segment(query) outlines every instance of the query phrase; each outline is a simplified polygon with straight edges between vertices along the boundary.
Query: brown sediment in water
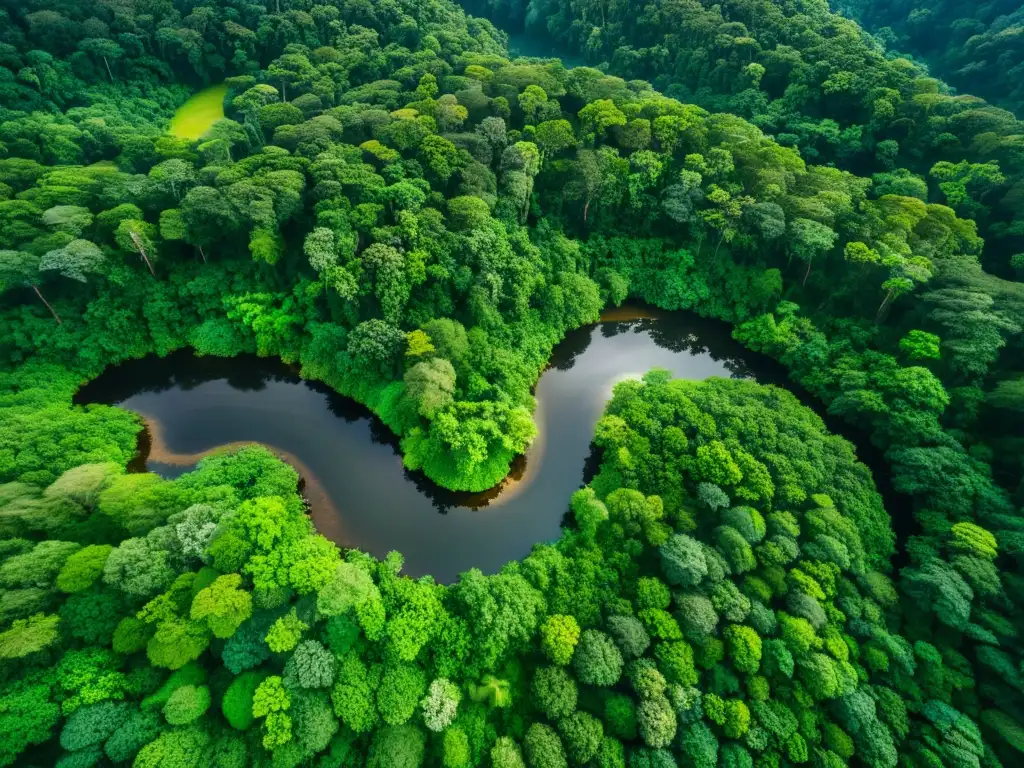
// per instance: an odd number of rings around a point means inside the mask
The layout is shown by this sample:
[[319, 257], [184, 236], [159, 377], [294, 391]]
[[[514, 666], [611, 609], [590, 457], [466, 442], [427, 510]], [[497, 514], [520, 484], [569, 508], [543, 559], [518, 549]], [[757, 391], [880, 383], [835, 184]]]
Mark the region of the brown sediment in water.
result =
[[[537, 403], [533, 417], [538, 429], [536, 437], [525, 453], [515, 459], [508, 475], [497, 485], [492, 488], [473, 495], [466, 505], [477, 509], [484, 506], [495, 507], [504, 504], [516, 498], [526, 489], [537, 474], [544, 454], [545, 444], [545, 434], [543, 429], [545, 404], [541, 398], [537, 398]], [[646, 305], [625, 304], [619, 307], [609, 307], [602, 311], [596, 324], [607, 322], [627, 322], [656, 318], [660, 316], [659, 310]], [[640, 374], [625, 374], [619, 380], [639, 375]]]
[[543, 457], [545, 445], [544, 430], [540, 427], [543, 423], [544, 403], [539, 398], [533, 416], [535, 424], [538, 424], [537, 434], [525, 453], [516, 457], [511, 464], [510, 471], [503, 480], [490, 489], [471, 495], [466, 499], [465, 506], [475, 509], [486, 507], [494, 508], [503, 505], [516, 498], [526, 489], [538, 473]]
[[[207, 456], [227, 452], [254, 445], [265, 447], [299, 472], [302, 494], [309, 504], [310, 515], [318, 530], [332, 540], [339, 543], [347, 540], [338, 510], [313, 472], [294, 454], [258, 441], [240, 441], [218, 445], [197, 453], [179, 453], [170, 448], [164, 438], [162, 426], [155, 418], [139, 413], [145, 427], [138, 436], [138, 452], [128, 467], [135, 471], [146, 471], [146, 462], [151, 461], [176, 466], [191, 467]], [[514, 458], [507, 476], [494, 487], [476, 493], [468, 492], [462, 497], [460, 505], [474, 510], [501, 506], [517, 498], [528, 488], [539, 472], [545, 452], [545, 433], [543, 427], [546, 406], [542, 398], [537, 398], [533, 418], [538, 428], [535, 438], [525, 453]], [[610, 307], [601, 312], [598, 322], [628, 322], [658, 318], [662, 314], [656, 309], [646, 305], [626, 304], [619, 307]], [[619, 378], [627, 378], [634, 374], [626, 374]]]
[[294, 454], [264, 443], [253, 441], [239, 441], [223, 444], [195, 453], [179, 453], [170, 448], [165, 439], [162, 426], [155, 418], [137, 412], [144, 426], [138, 436], [138, 447], [136, 456], [129, 465], [130, 470], [145, 471], [146, 462], [152, 461], [173, 466], [191, 467], [208, 456], [236, 451], [244, 447], [259, 446], [267, 449], [296, 470], [300, 479], [300, 492], [309, 505], [310, 516], [318, 531], [333, 541], [344, 546], [350, 541], [342, 524], [342, 518], [328, 494], [309, 467]]
[[[319, 531], [335, 542], [346, 541], [338, 510], [312, 470], [293, 453], [259, 441], [237, 441], [220, 444], [198, 452], [180, 453], [171, 448], [165, 438], [162, 424], [154, 417], [135, 410], [142, 422], [144, 428], [138, 433], [136, 454], [128, 464], [129, 471], [146, 472], [148, 461], [179, 467], [192, 467], [208, 456], [235, 451], [248, 446], [263, 446], [294, 468], [299, 473], [302, 495], [309, 504], [310, 516]], [[538, 432], [526, 453], [515, 458], [506, 477], [494, 487], [476, 493], [466, 492], [459, 505], [475, 509], [500, 506], [518, 497], [529, 485], [539, 470], [544, 451], [545, 440], [543, 430], [538, 428]], [[543, 423], [544, 403], [538, 400], [534, 415], [535, 422]]]

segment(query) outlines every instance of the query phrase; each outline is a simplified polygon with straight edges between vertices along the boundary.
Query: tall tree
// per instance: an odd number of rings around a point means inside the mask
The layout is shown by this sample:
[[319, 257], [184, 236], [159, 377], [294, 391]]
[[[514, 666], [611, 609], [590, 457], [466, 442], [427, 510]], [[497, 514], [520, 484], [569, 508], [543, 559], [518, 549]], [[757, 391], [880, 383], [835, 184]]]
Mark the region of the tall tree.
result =
[[26, 286], [31, 287], [38, 297], [51, 313], [58, 325], [62, 322], [60, 317], [41, 292], [39, 287], [40, 281], [41, 261], [40, 257], [26, 251], [0, 250], [0, 284], [5, 290], [17, 286]]

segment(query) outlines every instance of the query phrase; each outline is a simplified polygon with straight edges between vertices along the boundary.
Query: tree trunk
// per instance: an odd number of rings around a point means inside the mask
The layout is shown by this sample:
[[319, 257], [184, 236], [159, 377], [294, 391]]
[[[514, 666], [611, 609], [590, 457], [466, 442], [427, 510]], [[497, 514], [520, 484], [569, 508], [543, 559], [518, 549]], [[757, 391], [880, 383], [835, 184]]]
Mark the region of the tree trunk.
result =
[[106, 56], [102, 56], [103, 59], [110, 78], [111, 82], [115, 82]]
[[155, 277], [155, 273], [146, 253], [141, 239], [136, 232], [131, 232], [131, 238], [139, 253], [151, 273], [151, 275]]
[[717, 263], [718, 254], [721, 245], [724, 240], [725, 234], [723, 232], [716, 246], [713, 258], [713, 263]]
[[806, 282], [811, 271], [812, 261], [809, 259], [807, 263], [807, 267], [802, 283], [802, 287], [806, 285]]
[[205, 255], [204, 251], [201, 245], [200, 245], [198, 246], [197, 246], [202, 258], [203, 262], [207, 264], [207, 259]]
[[39, 289], [36, 285], [32, 285], [33, 290], [40, 299], [49, 310], [58, 324], [62, 323], [61, 319], [46, 299], [42, 294]]
[[588, 198], [585, 204], [583, 215], [583, 220], [585, 224], [587, 221], [588, 211], [591, 200], [589, 199]]
[[893, 295], [893, 291], [889, 290], [878, 310], [875, 321], [876, 323], [880, 322], [883, 312], [887, 306]]

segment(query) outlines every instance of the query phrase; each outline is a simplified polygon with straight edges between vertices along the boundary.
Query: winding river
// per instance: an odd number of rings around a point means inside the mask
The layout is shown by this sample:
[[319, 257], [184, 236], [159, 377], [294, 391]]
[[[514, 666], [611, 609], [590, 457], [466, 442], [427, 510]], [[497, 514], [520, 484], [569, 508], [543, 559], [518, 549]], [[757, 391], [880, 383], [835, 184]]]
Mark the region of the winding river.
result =
[[[415, 577], [429, 573], [446, 584], [471, 567], [494, 573], [507, 561], [525, 556], [534, 543], [557, 539], [570, 495], [586, 481], [592, 431], [616, 382], [654, 367], [666, 368], [678, 377], [698, 380], [714, 376], [755, 378], [758, 382], [786, 385], [783, 369], [770, 360], [750, 352], [730, 338], [728, 326], [684, 313], [659, 313], [642, 306], [605, 312], [600, 323], [571, 332], [556, 348], [536, 387], [538, 438], [502, 486], [480, 494], [452, 493], [403, 468], [394, 435], [365, 408], [317, 383], [306, 381], [280, 362], [248, 356], [233, 358], [199, 358], [188, 352], [133, 361], [111, 369], [82, 389], [76, 401], [115, 404], [138, 412], [146, 422], [137, 464], [167, 477], [179, 475], [211, 451], [229, 445], [262, 442], [299, 470], [316, 528], [340, 545], [358, 547], [379, 557], [394, 549], [406, 555], [405, 572]], [[876, 464], [861, 446], [857, 452], [871, 466]]]

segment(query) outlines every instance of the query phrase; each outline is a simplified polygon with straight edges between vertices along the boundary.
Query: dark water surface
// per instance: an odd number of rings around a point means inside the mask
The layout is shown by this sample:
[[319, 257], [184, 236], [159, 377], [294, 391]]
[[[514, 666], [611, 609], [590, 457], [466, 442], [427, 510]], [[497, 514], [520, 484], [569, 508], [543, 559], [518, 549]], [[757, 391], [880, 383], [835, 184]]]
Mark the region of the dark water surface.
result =
[[560, 46], [540, 29], [533, 27], [526, 31], [512, 32], [510, 26], [504, 29], [509, 35], [508, 46], [509, 53], [514, 57], [559, 58], [567, 69], [584, 65], [585, 61], [583, 57], [568, 49]]
[[[81, 390], [76, 401], [116, 404], [142, 414], [150, 424], [151, 440], [140, 440], [145, 468], [169, 477], [179, 475], [197, 460], [195, 455], [222, 445], [244, 441], [260, 442], [280, 452], [300, 470], [318, 529], [340, 545], [357, 547], [380, 557], [395, 549], [405, 554], [408, 575], [432, 574], [443, 583], [472, 567], [494, 573], [507, 561], [525, 556], [534, 543], [557, 539], [571, 493], [583, 485], [594, 426], [616, 382], [659, 366], [682, 378], [743, 377], [785, 386], [784, 369], [765, 357], [749, 352], [729, 337], [729, 326], [682, 313], [664, 314], [654, 318], [622, 320], [638, 310], [618, 311], [599, 324], [572, 332], [556, 347], [550, 364], [536, 387], [538, 439], [502, 488], [479, 494], [452, 493], [403, 468], [394, 435], [365, 408], [319, 384], [303, 380], [280, 362], [253, 357], [199, 358], [185, 351], [161, 359], [154, 356], [112, 368]], [[859, 457], [879, 476], [880, 458], [853, 435]], [[891, 513], [895, 514], [885, 482], [879, 484]]]

